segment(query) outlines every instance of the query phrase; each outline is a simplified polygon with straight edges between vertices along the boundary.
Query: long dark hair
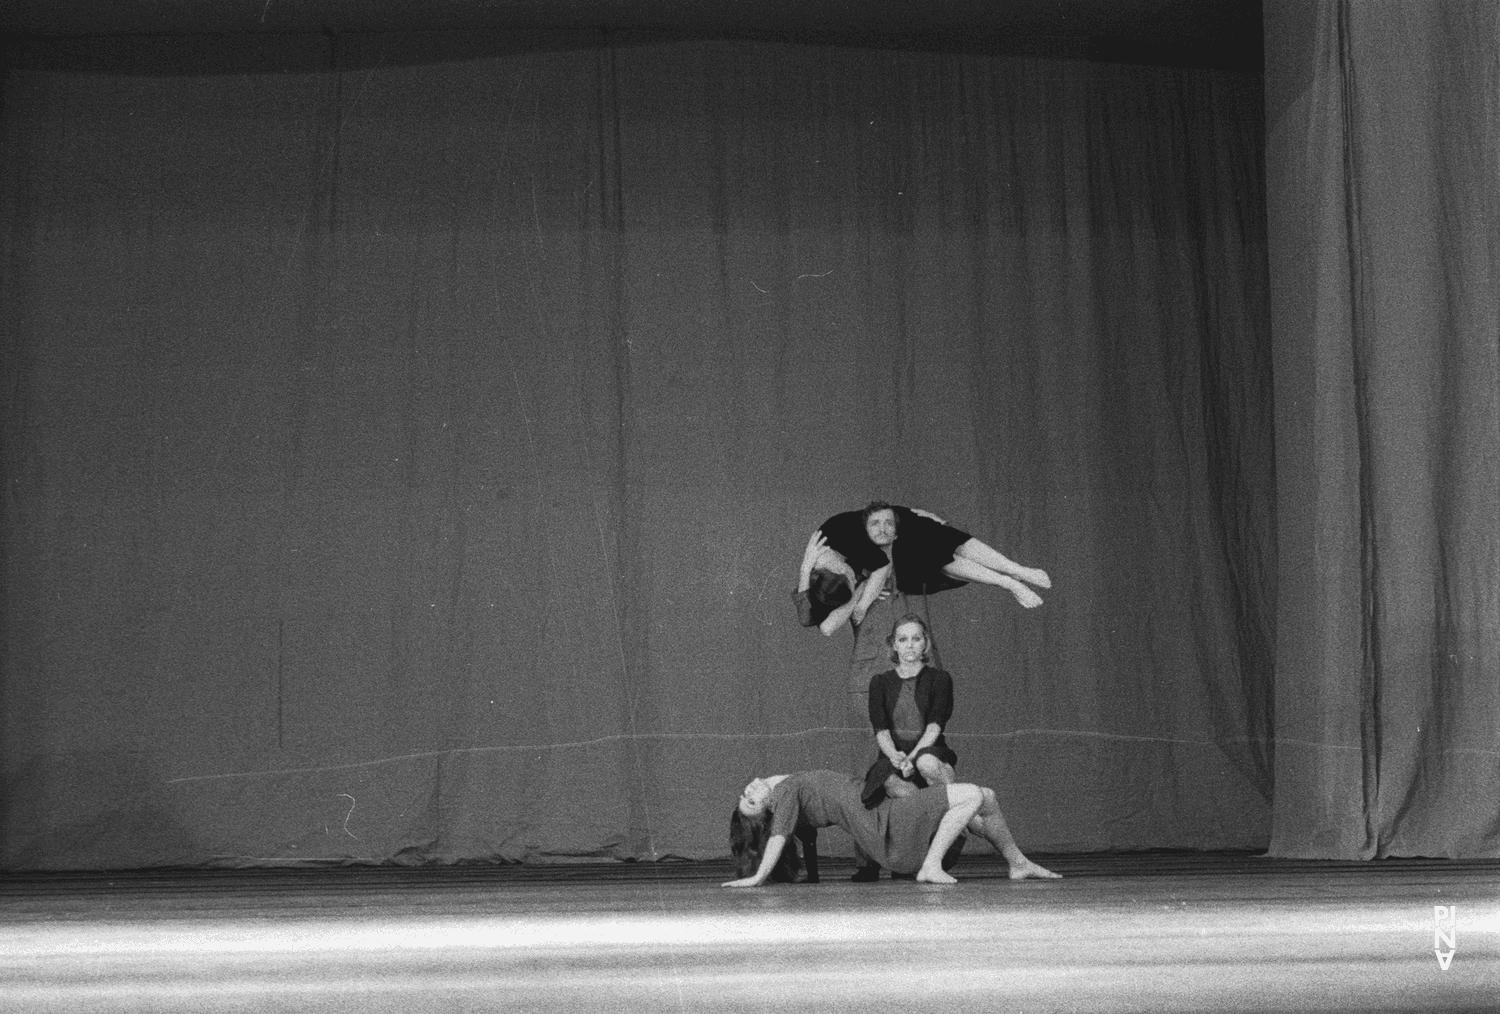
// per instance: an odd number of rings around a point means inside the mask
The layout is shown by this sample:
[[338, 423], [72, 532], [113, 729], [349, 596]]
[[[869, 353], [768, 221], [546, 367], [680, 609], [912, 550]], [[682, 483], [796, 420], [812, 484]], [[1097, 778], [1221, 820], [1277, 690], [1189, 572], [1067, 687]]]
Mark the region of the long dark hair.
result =
[[[770, 834], [771, 814], [769, 810], [756, 817], [746, 817], [736, 805], [731, 815], [729, 833], [731, 853], [737, 878], [744, 878], [753, 875], [759, 867]], [[795, 882], [802, 866], [801, 856], [795, 837], [788, 836], [780, 856], [769, 877], [770, 882]]]
[[810, 626], [820, 625], [833, 610], [850, 601], [854, 596], [845, 575], [824, 569], [814, 569], [809, 576]]

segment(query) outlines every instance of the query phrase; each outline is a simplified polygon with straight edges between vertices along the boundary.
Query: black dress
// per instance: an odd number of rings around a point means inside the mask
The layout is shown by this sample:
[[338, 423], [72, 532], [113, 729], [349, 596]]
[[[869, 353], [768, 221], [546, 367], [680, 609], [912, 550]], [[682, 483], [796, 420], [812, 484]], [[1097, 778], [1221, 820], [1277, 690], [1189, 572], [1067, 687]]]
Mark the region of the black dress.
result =
[[[910, 686], [921, 726], [931, 723], [946, 726], [953, 712], [953, 692], [951, 676], [945, 671], [926, 666], [910, 681], [903, 681], [895, 670], [888, 670], [871, 677], [868, 692], [869, 717], [873, 731], [890, 731], [897, 748], [905, 752], [920, 739], [921, 731], [914, 735], [902, 735], [897, 728], [897, 711], [904, 683]], [[866, 806], [878, 806], [886, 797], [885, 781], [896, 770], [884, 753], [879, 753], [866, 775], [861, 797]], [[957, 757], [941, 732], [936, 740], [916, 755], [929, 754], [950, 765], [956, 765]], [[912, 781], [919, 787], [926, 787], [926, 781], [916, 774]]]
[[943, 568], [952, 562], [956, 549], [971, 538], [969, 533], [918, 514], [903, 505], [893, 508], [897, 520], [896, 539], [888, 552], [870, 541], [865, 527], [863, 511], [847, 511], [829, 518], [819, 528], [829, 547], [843, 556], [860, 580], [894, 560], [895, 583], [898, 590], [909, 595], [927, 594], [959, 587], [968, 582], [943, 574]]
[[819, 529], [829, 548], [842, 556], [856, 574], [858, 580], [862, 581], [874, 571], [887, 565], [890, 561], [885, 552], [870, 541], [865, 527], [863, 510], [841, 512], [823, 522]]
[[962, 586], [968, 582], [943, 574], [943, 568], [953, 561], [956, 549], [971, 538], [969, 533], [918, 514], [905, 507], [896, 507], [897, 538], [887, 552], [894, 563], [895, 582], [898, 590], [909, 595], [929, 594]]

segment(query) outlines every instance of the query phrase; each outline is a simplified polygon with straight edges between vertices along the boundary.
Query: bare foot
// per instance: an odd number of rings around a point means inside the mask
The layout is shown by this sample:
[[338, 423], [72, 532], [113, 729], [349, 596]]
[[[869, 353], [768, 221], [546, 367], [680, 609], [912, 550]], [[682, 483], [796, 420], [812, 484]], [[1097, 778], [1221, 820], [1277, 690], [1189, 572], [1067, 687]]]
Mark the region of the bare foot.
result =
[[1032, 879], [1061, 879], [1062, 875], [1051, 871], [1028, 859], [1024, 859], [1020, 862], [1010, 865], [1009, 878], [1013, 880]]
[[956, 884], [958, 880], [942, 870], [940, 866], [930, 869], [925, 866], [917, 872], [915, 879], [919, 882], [941, 884]]
[[1019, 604], [1028, 609], [1035, 608], [1043, 604], [1042, 598], [1029, 588], [1018, 584], [1012, 592]]
[[1051, 589], [1050, 577], [1044, 570], [1037, 568], [1022, 568], [1020, 573], [1016, 575], [1020, 579], [1044, 589]]

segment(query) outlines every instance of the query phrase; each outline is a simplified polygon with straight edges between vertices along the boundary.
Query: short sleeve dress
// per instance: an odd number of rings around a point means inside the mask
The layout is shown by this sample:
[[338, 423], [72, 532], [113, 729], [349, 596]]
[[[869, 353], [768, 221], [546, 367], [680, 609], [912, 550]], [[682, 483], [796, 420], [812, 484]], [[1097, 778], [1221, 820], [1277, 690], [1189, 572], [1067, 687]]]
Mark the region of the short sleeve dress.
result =
[[770, 795], [771, 834], [791, 836], [800, 823], [815, 827], [840, 826], [873, 861], [893, 872], [913, 873], [919, 870], [948, 806], [947, 792], [942, 786], [924, 789], [898, 800], [888, 800], [870, 810], [861, 803], [858, 781], [847, 775], [828, 769], [791, 774], [776, 786]]

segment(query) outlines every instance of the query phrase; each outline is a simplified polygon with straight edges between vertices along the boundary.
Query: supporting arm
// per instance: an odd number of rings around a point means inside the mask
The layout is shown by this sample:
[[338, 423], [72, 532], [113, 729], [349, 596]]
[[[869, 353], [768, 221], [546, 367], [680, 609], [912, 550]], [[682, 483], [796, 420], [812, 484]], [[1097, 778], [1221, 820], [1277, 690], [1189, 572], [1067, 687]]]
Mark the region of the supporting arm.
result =
[[825, 636], [832, 636], [849, 620], [857, 602], [858, 590], [856, 590], [856, 597], [831, 611], [818, 627]]
[[851, 618], [855, 624], [862, 622], [869, 609], [879, 597], [885, 586], [891, 570], [891, 564], [887, 564], [871, 573], [868, 579], [855, 593], [853, 601], [856, 603]]
[[724, 883], [722, 887], [747, 887], [758, 886], [766, 882], [772, 870], [779, 860], [786, 841], [786, 835], [773, 835], [768, 838], [762, 860], [759, 867], [755, 873], [749, 877], [739, 879]]

